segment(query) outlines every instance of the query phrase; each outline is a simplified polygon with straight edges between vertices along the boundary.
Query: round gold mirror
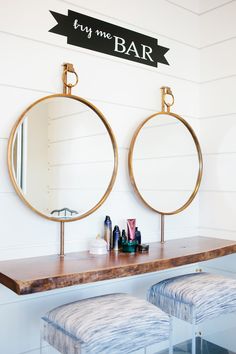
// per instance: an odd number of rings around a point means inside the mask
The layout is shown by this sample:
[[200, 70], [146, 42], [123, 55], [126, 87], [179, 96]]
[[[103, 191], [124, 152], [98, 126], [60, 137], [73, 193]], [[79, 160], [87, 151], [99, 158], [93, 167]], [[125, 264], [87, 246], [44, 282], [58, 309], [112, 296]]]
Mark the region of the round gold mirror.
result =
[[129, 173], [132, 184], [136, 193], [145, 205], [162, 216], [162, 220], [161, 241], [164, 242], [164, 233], [163, 229], [164, 215], [170, 215], [179, 213], [189, 206], [198, 192], [200, 185], [202, 174], [202, 155], [200, 145], [196, 135], [192, 128], [183, 118], [176, 114], [170, 112], [170, 107], [174, 102], [172, 93], [163, 91], [163, 95], [170, 95], [171, 103], [163, 102], [168, 109], [154, 114], [143, 121], [137, 129], [132, 139], [129, 151]]
[[11, 179], [16, 191], [22, 200], [33, 210], [44, 218], [63, 223], [78, 220], [88, 216], [101, 206], [108, 196], [114, 184], [117, 172], [118, 158], [117, 147], [114, 135], [108, 123], [102, 113], [93, 105], [85, 99], [65, 93], [43, 97], [29, 106], [20, 116], [13, 129], [9, 140], [8, 151], [8, 165]]

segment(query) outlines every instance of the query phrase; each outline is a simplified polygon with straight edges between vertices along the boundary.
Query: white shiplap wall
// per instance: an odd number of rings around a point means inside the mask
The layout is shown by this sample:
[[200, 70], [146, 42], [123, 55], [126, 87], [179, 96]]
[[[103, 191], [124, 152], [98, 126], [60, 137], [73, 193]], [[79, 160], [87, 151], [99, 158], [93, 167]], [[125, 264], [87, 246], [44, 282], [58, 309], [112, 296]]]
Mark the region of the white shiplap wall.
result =
[[[74, 93], [86, 98], [99, 107], [107, 118], [116, 136], [119, 149], [119, 171], [114, 190], [104, 205], [95, 213], [88, 218], [66, 226], [66, 251], [83, 249], [87, 249], [89, 240], [102, 231], [104, 216], [110, 214], [114, 224], [118, 223], [123, 227], [126, 217], [136, 217], [145, 241], [159, 240], [159, 217], [145, 208], [135, 197], [129, 182], [127, 171], [127, 152], [131, 137], [139, 122], [154, 112], [160, 110], [160, 86], [171, 85], [176, 97], [175, 111], [185, 116], [195, 128], [198, 124], [198, 88], [199, 70], [198, 51], [195, 47], [197, 39], [196, 32], [196, 17], [181, 9], [176, 12], [176, 7], [163, 0], [150, 2], [148, 10], [143, 1], [120, 2], [119, 6], [115, 1], [75, 1], [74, 5], [66, 1], [52, 0], [36, 1], [24, 0], [20, 2], [12, 0], [6, 2], [2, 0], [0, 33], [1, 47], [1, 76], [0, 89], [3, 100], [1, 107], [1, 116], [0, 129], [2, 149], [2, 181], [0, 188], [2, 199], [0, 203], [1, 213], [5, 217], [2, 226], [5, 241], [0, 244], [0, 258], [3, 259], [55, 253], [58, 249], [58, 225], [39, 218], [24, 206], [15, 194], [9, 181], [6, 169], [6, 146], [11, 127], [20, 113], [30, 102], [49, 93], [61, 92], [61, 64], [66, 61], [73, 62], [79, 75], [80, 82]], [[168, 55], [170, 66], [160, 65], [158, 69], [103, 55], [66, 44], [66, 38], [47, 32], [56, 23], [49, 11], [51, 10], [66, 14], [68, 8], [118, 24], [159, 38], [159, 43], [170, 48]], [[197, 199], [187, 211], [167, 220], [167, 238], [179, 237], [195, 234], [197, 223], [198, 210]], [[173, 26], [165, 26], [163, 18], [167, 12]], [[14, 224], [9, 222], [14, 217], [18, 221]], [[175, 21], [176, 17], [181, 21], [182, 27]], [[191, 21], [191, 29], [187, 30]], [[131, 11], [135, 7], [138, 11]]]
[[[0, 0], [0, 40], [1, 44], [0, 71], [1, 118], [0, 123], [0, 168], [1, 172], [0, 193], [1, 228], [0, 259], [20, 258], [54, 253], [58, 252], [58, 225], [40, 218], [24, 206], [14, 192], [8, 177], [6, 159], [7, 140], [14, 122], [22, 111], [33, 101], [47, 94], [61, 92], [61, 64], [66, 61], [74, 63], [79, 75], [80, 82], [74, 93], [86, 98], [99, 107], [108, 120], [116, 136], [119, 149], [119, 171], [114, 190], [103, 206], [96, 212], [86, 219], [66, 225], [66, 251], [87, 249], [89, 240], [102, 231], [104, 216], [110, 214], [113, 222], [123, 226], [126, 218], [135, 216], [142, 232], [144, 241], [151, 242], [159, 239], [159, 217], [141, 205], [134, 195], [128, 179], [127, 164], [127, 155], [130, 139], [138, 123], [151, 114], [160, 109], [160, 88], [163, 84], [171, 86], [176, 97], [175, 112], [184, 116], [198, 131], [200, 115], [202, 123], [206, 122], [201, 141], [203, 147], [207, 145], [207, 122], [211, 121], [203, 118], [216, 114], [220, 116], [211, 118], [221, 122], [221, 115], [226, 115], [229, 123], [233, 120], [233, 90], [219, 100], [224, 81], [205, 82], [219, 77], [221, 70], [225, 71], [224, 76], [228, 76], [229, 61], [233, 70], [233, 61], [226, 56], [227, 68], [216, 64], [218, 58], [214, 58], [215, 71], [208, 77], [209, 71], [213, 70], [210, 60], [207, 68], [201, 67], [202, 78], [200, 75], [200, 57], [215, 47], [205, 47], [224, 38], [222, 33], [215, 38], [208, 33], [207, 37], [200, 38], [199, 26], [204, 16], [214, 16], [214, 11], [225, 11], [227, 6], [232, 6], [231, 2], [216, 10], [213, 1], [200, 1], [200, 6], [196, 6], [196, 1], [176, 0], [148, 0], [111, 1], [105, 0], [43, 0], [39, 1], [21, 0]], [[9, 354], [37, 353], [39, 342], [39, 319], [42, 313], [56, 305], [92, 295], [115, 291], [126, 291], [143, 296], [148, 285], [158, 278], [155, 274], [140, 277], [54, 291], [41, 294], [19, 297], [4, 287], [0, 287], [0, 353]], [[56, 23], [48, 10], [66, 14], [68, 8], [158, 38], [159, 44], [171, 48], [167, 55], [170, 66], [161, 65], [157, 68], [152, 68], [67, 45], [66, 38], [47, 32]], [[166, 232], [167, 239], [195, 235], [198, 224], [198, 198], [185, 212], [167, 219]], [[201, 210], [207, 209], [213, 195], [203, 191], [201, 195]], [[201, 211], [201, 227], [214, 227], [214, 220], [207, 219]], [[199, 90], [203, 97], [208, 93], [208, 100], [201, 99], [203, 110], [199, 110]], [[233, 88], [234, 77], [223, 79]], [[224, 33], [227, 39], [229, 28], [225, 25]], [[163, 278], [174, 273], [158, 273]], [[218, 96], [212, 100], [211, 95], [213, 89]], [[185, 272], [192, 270], [192, 266], [178, 271]], [[227, 2], [217, 0], [216, 7]], [[210, 170], [205, 167], [207, 176], [211, 175]], [[232, 11], [228, 11], [227, 16], [231, 17]], [[206, 21], [204, 26], [210, 26]]]
[[[201, 72], [200, 85], [200, 121], [200, 133], [204, 158], [204, 175], [199, 200], [199, 233], [206, 236], [225, 238], [236, 240], [235, 202], [236, 198], [236, 142], [235, 138], [236, 130], [235, 90], [236, 76], [235, 62], [236, 54], [236, 27], [235, 23], [236, 1], [225, 1], [224, 6], [220, 6], [211, 11], [205, 12], [199, 17], [201, 34], [200, 47]], [[201, 330], [205, 338], [233, 351], [236, 351], [235, 330], [235, 315], [209, 323], [204, 324]], [[235, 255], [203, 263], [203, 268], [211, 272], [220, 273], [236, 278]]]

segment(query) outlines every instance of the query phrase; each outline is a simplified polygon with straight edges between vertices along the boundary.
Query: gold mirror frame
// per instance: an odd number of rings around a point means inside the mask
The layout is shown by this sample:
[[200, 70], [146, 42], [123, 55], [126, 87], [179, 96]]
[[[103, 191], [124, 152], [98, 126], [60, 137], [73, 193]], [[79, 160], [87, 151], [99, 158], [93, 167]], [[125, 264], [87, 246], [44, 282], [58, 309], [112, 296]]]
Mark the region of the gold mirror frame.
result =
[[[104, 202], [107, 198], [113, 187], [117, 173], [118, 165], [118, 152], [116, 141], [113, 133], [110, 126], [101, 112], [93, 105], [89, 102], [82, 98], [77, 96], [64, 94], [56, 94], [52, 95], [46, 96], [36, 101], [27, 108], [21, 115], [14, 126], [11, 132], [8, 145], [8, 159], [7, 157], [8, 164], [8, 168], [11, 180], [15, 189], [17, 193], [21, 199], [28, 207], [41, 216], [49, 220], [59, 222], [69, 222], [76, 221], [82, 219], [86, 217], [98, 209]], [[104, 124], [109, 134], [112, 143], [114, 155], [114, 164], [112, 176], [110, 180], [109, 184], [104, 194], [97, 204], [91, 209], [87, 212], [79, 216], [72, 219], [65, 219], [58, 217], [57, 218], [48, 216], [42, 213], [32, 206], [23, 195], [19, 187], [15, 178], [12, 163], [12, 151], [15, 135], [19, 126], [20, 126], [24, 119], [28, 111], [41, 102], [48, 99], [57, 97], [64, 97], [69, 99], [73, 99], [82, 103], [86, 105], [91, 109], [97, 114]]]
[[[174, 103], [174, 97], [170, 88], [168, 87], [161, 87], [162, 95], [162, 111], [155, 113], [147, 118], [139, 125], [134, 134], [130, 144], [128, 156], [128, 167], [131, 183], [133, 187], [136, 194], [148, 208], [161, 215], [161, 243], [164, 243], [164, 215], [173, 215], [181, 212], [187, 208], [191, 203], [195, 197], [200, 187], [202, 177], [203, 169], [203, 161], [201, 149], [200, 144], [196, 135], [193, 129], [189, 123], [179, 115], [170, 112], [170, 108]], [[166, 115], [171, 116], [178, 120], [185, 126], [191, 135], [193, 139], [197, 152], [199, 165], [197, 178], [194, 189], [187, 201], [183, 205], [177, 209], [173, 211], [169, 212], [161, 211], [156, 209], [146, 202], [139, 190], [135, 180], [134, 172], [133, 167], [133, 154], [135, 143], [140, 132], [144, 125], [150, 120], [159, 115]], [[172, 103], [167, 103], [165, 99], [168, 94], [172, 99]]]
[[[71, 94], [71, 88], [75, 86], [78, 81], [78, 77], [74, 69], [72, 64], [65, 63], [64, 66], [65, 68], [63, 72], [63, 94], [55, 94], [43, 97], [37, 100], [27, 107], [16, 122], [11, 132], [8, 143], [7, 156], [8, 169], [11, 181], [17, 194], [24, 203], [32, 210], [39, 215], [51, 221], [60, 222], [61, 226], [60, 235], [60, 255], [64, 257], [64, 223], [69, 222], [76, 221], [84, 218], [88, 216], [97, 210], [105, 201], [109, 195], [114, 185], [117, 174], [118, 168], [118, 149], [115, 137], [113, 132], [109, 124], [104, 116], [98, 108], [91, 103], [85, 99]], [[72, 219], [65, 219], [58, 217], [57, 218], [48, 216], [44, 214], [32, 206], [29, 202], [24, 196], [20, 188], [19, 188], [14, 174], [12, 160], [12, 152], [14, 140], [17, 130], [23, 121], [28, 111], [41, 102], [48, 99], [58, 97], [64, 97], [69, 99], [73, 99], [87, 105], [90, 109], [94, 111], [101, 120], [105, 126], [110, 137], [113, 149], [114, 158], [114, 162], [112, 175], [110, 181], [106, 190], [102, 197], [99, 201], [95, 206], [85, 213], [79, 216]], [[67, 72], [71, 72], [75, 74], [76, 78], [76, 83], [74, 84], [67, 83]]]

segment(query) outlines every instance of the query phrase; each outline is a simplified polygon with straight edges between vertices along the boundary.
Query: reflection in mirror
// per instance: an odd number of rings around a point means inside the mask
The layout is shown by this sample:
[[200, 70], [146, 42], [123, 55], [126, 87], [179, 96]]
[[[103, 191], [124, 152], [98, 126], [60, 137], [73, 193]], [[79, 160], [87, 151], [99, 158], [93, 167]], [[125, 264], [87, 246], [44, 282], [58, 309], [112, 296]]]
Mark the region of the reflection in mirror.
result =
[[[73, 96], [54, 95], [43, 99], [27, 110], [17, 128], [12, 142], [11, 157], [12, 170], [16, 184], [26, 202], [32, 207], [45, 216], [51, 218], [77, 218], [92, 209], [104, 196], [111, 180], [114, 168], [114, 152], [111, 137], [104, 122], [93, 109]], [[54, 212], [63, 209], [62, 213]], [[71, 213], [68, 209], [74, 211]]]
[[172, 114], [157, 114], [149, 118], [138, 133], [133, 149], [132, 167], [134, 180], [137, 188], [141, 196], [150, 207], [161, 213], [165, 214], [172, 213], [183, 206], [191, 196], [195, 188], [199, 172], [199, 158], [197, 149], [191, 133], [184, 124]]

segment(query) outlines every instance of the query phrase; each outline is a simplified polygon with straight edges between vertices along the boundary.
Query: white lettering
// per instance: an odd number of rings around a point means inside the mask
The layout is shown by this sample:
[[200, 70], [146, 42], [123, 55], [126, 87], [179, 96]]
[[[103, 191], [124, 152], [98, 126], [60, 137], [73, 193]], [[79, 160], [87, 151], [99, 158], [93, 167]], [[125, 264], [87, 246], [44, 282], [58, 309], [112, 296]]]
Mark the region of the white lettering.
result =
[[124, 44], [125, 44], [125, 40], [124, 39], [120, 37], [114, 36], [115, 40], [115, 49], [114, 49], [116, 52], [123, 53], [125, 52], [126, 48]]
[[76, 29], [80, 26], [78, 22], [78, 19], [76, 19], [75, 18], [74, 23], [73, 25], [74, 29]]
[[143, 49], [142, 53], [142, 57], [141, 58], [145, 60], [147, 60], [146, 56], [146, 54], [149, 59], [150, 60], [153, 62], [154, 61], [151, 57], [150, 55], [152, 52], [152, 48], [148, 46], [141, 44], [141, 45]]
[[130, 52], [133, 52], [135, 56], [136, 57], [140, 58], [140, 57], [137, 50], [134, 42], [132, 41], [129, 47], [125, 53], [125, 54], [130, 55], [129, 51]]
[[102, 37], [106, 39], [112, 39], [112, 35], [109, 33], [107, 33], [103, 31], [97, 29], [95, 32], [96, 32], [96, 35]]
[[142, 49], [139, 47], [140, 51], [142, 50], [142, 56], [140, 56], [137, 48], [134, 41], [131, 41], [131, 42], [128, 48], [126, 48], [126, 43], [124, 39], [120, 37], [114, 36], [115, 40], [115, 49], [114, 49], [116, 52], [123, 53], [127, 55], [132, 55], [135, 57], [154, 62], [154, 61], [151, 56], [152, 50], [152, 48], [146, 45], [141, 44]]
[[79, 24], [79, 20], [77, 19], [76, 18], [73, 25], [74, 29], [79, 29], [83, 32], [86, 32], [87, 34], [87, 38], [89, 38], [89, 40], [92, 36], [92, 28], [87, 26], [85, 26], [81, 24]]

